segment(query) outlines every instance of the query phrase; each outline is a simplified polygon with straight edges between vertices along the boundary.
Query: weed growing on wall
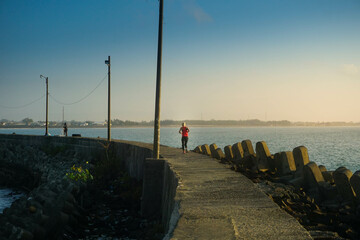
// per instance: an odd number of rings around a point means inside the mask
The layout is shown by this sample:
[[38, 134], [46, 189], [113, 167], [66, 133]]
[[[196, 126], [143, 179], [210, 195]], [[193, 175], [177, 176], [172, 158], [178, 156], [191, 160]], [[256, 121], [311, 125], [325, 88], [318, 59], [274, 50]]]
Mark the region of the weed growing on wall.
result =
[[[82, 166], [77, 167], [74, 165], [73, 165], [70, 170], [70, 172], [66, 173], [66, 177], [71, 180], [76, 181], [80, 181], [85, 183], [89, 181], [89, 180], [93, 180], [93, 176], [92, 175], [89, 171], [88, 169], [82, 168]], [[87, 162], [86, 162], [87, 164], [89, 163]]]

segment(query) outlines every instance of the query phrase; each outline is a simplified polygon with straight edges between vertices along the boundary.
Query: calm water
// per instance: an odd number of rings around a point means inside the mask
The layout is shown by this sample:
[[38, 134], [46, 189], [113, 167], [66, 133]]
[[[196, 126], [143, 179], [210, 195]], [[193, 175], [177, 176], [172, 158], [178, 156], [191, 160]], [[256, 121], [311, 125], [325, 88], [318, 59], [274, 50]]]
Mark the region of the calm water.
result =
[[[289, 151], [298, 146], [303, 145], [308, 148], [309, 156], [311, 161], [315, 161], [318, 165], [322, 164], [326, 166], [328, 170], [333, 170], [340, 166], [345, 166], [354, 172], [360, 169], [360, 127], [294, 127], [290, 128], [284, 127], [255, 127], [241, 128], [237, 127], [219, 128], [195, 127], [189, 126], [190, 130], [189, 141], [188, 145], [189, 149], [193, 149], [198, 145], [215, 143], [222, 148], [227, 145], [231, 145], [236, 142], [248, 139], [252, 141], [255, 147], [256, 142], [265, 140], [272, 154], [281, 151]], [[112, 128], [112, 139], [119, 139], [146, 142], [153, 142], [153, 128]], [[178, 132], [179, 128], [162, 128], [160, 138], [161, 144], [176, 147], [181, 147], [181, 138]], [[107, 128], [88, 129], [86, 128], [75, 129], [69, 128], [69, 135], [75, 133], [79, 133], [84, 137], [101, 137], [106, 138], [107, 134]], [[45, 129], [0, 129], [0, 133], [11, 133], [35, 135], [44, 135]], [[60, 135], [63, 129], [49, 129], [50, 135]]]

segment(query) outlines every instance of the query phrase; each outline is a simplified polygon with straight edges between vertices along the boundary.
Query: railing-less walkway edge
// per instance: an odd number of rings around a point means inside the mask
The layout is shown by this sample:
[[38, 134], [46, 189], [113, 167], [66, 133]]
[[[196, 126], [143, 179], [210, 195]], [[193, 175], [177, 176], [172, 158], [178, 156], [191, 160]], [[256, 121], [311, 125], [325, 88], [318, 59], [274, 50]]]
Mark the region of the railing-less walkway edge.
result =
[[242, 174], [232, 171], [225, 165], [219, 163], [212, 158], [207, 156], [194, 153], [183, 154], [181, 150], [168, 147], [161, 147], [161, 154], [167, 161], [173, 171], [175, 172], [178, 179], [178, 187], [176, 191], [175, 201], [179, 204], [177, 213], [179, 217], [177, 224], [172, 234], [172, 239], [290, 239], [312, 239], [307, 231], [291, 216], [281, 209], [252, 182]]

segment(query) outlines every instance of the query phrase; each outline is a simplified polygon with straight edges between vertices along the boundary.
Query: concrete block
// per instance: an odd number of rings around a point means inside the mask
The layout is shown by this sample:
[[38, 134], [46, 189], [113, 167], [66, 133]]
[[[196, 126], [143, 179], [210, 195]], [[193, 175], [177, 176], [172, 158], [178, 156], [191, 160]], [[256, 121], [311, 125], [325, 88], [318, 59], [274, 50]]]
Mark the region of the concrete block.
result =
[[241, 143], [241, 145], [244, 151], [244, 156], [246, 156], [250, 155], [254, 156], [256, 155], [253, 148], [251, 140], [243, 140]]
[[201, 145], [197, 146], [194, 150], [194, 152], [198, 153], [202, 153]]
[[325, 166], [324, 165], [320, 165], [318, 166], [321, 172], [326, 172], [327, 170]]
[[222, 150], [221, 148], [217, 148], [217, 149], [213, 151], [214, 157], [219, 160], [221, 160], [225, 159], [225, 155]]
[[331, 183], [324, 181], [326, 182], [319, 182], [319, 187], [320, 193], [323, 199], [328, 200], [336, 201], [338, 194], [336, 187], [330, 184]]
[[323, 182], [325, 181], [321, 172], [319, 168], [315, 162], [309, 162], [308, 164], [303, 167], [304, 179], [304, 187], [307, 189], [311, 189], [315, 188], [318, 189], [319, 187], [319, 183]]
[[325, 181], [331, 183], [329, 184], [334, 184], [333, 173], [335, 171], [322, 171], [322, 174]]
[[300, 176], [299, 177], [303, 176], [303, 167], [309, 163], [310, 162], [309, 159], [308, 152], [307, 148], [303, 146], [300, 146], [293, 149], [293, 155], [295, 163], [296, 169], [296, 176]]
[[244, 151], [240, 142], [238, 142], [232, 145], [232, 150], [234, 157], [234, 159], [238, 160], [238, 161], [244, 157]]
[[277, 171], [277, 174], [282, 176], [284, 175], [291, 174], [296, 171], [295, 163], [292, 152], [290, 151], [286, 151], [288, 152], [282, 152], [275, 154], [274, 158], [275, 162], [275, 167]]
[[217, 146], [215, 143], [212, 143], [210, 146], [210, 148], [211, 156], [215, 158], [216, 154], [215, 152], [218, 147]]
[[270, 165], [269, 161], [272, 161], [271, 154], [269, 150], [265, 141], [261, 141], [256, 143], [256, 153], [258, 168], [261, 171], [265, 171], [269, 169], [270, 168], [269, 165]]
[[352, 173], [349, 169], [346, 169], [345, 167], [341, 167], [337, 169], [336, 169], [333, 175], [336, 187], [338, 191], [338, 192], [345, 201], [349, 201], [351, 202], [355, 200], [355, 193], [350, 183], [350, 180], [353, 174]]
[[232, 146], [230, 145], [228, 145], [224, 147], [225, 157], [228, 161], [233, 161], [234, 156], [232, 150]]
[[359, 170], [355, 172], [350, 179], [350, 182], [353, 189], [356, 195], [356, 198], [359, 203], [360, 201], [360, 172]]
[[205, 144], [201, 146], [202, 153], [206, 155], [211, 156], [211, 152], [209, 146], [206, 144]]

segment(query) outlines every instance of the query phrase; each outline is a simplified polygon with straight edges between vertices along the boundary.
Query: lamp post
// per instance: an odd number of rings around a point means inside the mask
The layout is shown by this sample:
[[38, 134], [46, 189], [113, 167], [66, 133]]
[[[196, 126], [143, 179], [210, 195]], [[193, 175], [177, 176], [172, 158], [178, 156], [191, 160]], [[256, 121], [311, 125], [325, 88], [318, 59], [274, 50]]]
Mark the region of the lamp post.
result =
[[48, 77], [46, 77], [42, 75], [40, 75], [40, 78], [44, 78], [46, 81], [46, 123], [45, 136], [48, 136]]
[[111, 139], [111, 99], [110, 101], [111, 94], [110, 96], [111, 90], [110, 80], [111, 74], [111, 70], [110, 72], [111, 65], [110, 60], [110, 56], [108, 56], [108, 60], [105, 60], [105, 63], [108, 67], [108, 123], [107, 136], [107, 140], [110, 141]]
[[159, 22], [158, 43], [157, 65], [156, 95], [155, 111], [154, 132], [154, 137], [153, 152], [153, 156], [155, 159], [159, 159], [160, 145], [160, 111], [161, 89], [161, 73], [162, 51], [162, 42], [163, 20], [163, 0], [160, 0], [159, 13]]

